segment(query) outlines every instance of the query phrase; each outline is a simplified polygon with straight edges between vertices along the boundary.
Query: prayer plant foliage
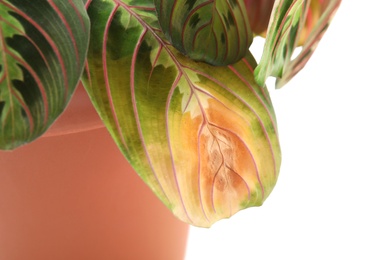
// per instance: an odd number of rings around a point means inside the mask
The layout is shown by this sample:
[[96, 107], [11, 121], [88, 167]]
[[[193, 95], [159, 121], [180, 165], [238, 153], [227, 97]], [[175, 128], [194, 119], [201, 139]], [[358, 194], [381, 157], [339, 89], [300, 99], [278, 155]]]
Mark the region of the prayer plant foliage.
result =
[[[275, 185], [279, 172], [281, 157], [274, 111], [265, 83], [268, 76], [278, 77], [278, 86], [283, 85], [304, 66], [327, 27], [340, 2], [335, 0], [256, 1], [248, 0], [51, 0], [25, 1], [21, 0], [0, 0], [0, 149], [12, 149], [36, 139], [45, 132], [67, 105], [80, 78], [95, 107], [119, 148], [140, 176], [168, 208], [180, 219], [193, 225], [207, 227], [220, 219], [229, 217], [241, 209], [262, 204]], [[254, 35], [267, 35], [262, 60], [257, 64], [248, 50]], [[295, 60], [290, 60], [295, 47], [302, 45], [302, 51]]]

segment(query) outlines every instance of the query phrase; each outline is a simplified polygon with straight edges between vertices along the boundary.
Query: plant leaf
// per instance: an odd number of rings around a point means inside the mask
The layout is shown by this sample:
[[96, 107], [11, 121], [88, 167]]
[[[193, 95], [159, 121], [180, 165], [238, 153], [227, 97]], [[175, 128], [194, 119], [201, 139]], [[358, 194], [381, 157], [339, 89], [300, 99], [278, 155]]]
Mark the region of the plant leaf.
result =
[[[271, 16], [271, 22], [267, 34], [264, 50], [259, 64], [255, 70], [255, 76], [257, 83], [263, 87], [268, 76], [272, 76], [277, 77], [276, 87], [280, 88], [284, 85], [303, 68], [311, 56], [330, 23], [331, 20], [342, 0], [276, 0]], [[291, 62], [291, 58], [295, 49], [302, 44], [303, 46], [299, 55]]]
[[257, 83], [261, 86], [265, 86], [266, 78], [271, 75], [277, 77], [282, 77], [284, 68], [289, 61], [293, 53], [293, 51], [296, 45], [296, 41], [303, 18], [302, 17], [307, 7], [307, 2], [304, 0], [276, 0], [273, 9], [271, 16], [270, 24], [268, 29], [267, 36], [262, 57], [255, 71], [255, 76]]
[[266, 89], [257, 87], [253, 77], [254, 60], [250, 55], [234, 65], [223, 67], [214, 67], [205, 63], [196, 62], [184, 56], [169, 43], [160, 29], [152, 4], [118, 0], [112, 1], [94, 0], [87, 9], [92, 22], [91, 41], [83, 82], [96, 108], [119, 147], [139, 175], [178, 218], [193, 225], [207, 227], [219, 219], [228, 217], [243, 208], [261, 205], [276, 183], [280, 165], [280, 151], [273, 108]]
[[268, 26], [268, 25], [275, 0], [244, 0], [246, 7], [247, 12], [249, 21], [253, 32], [255, 35], [259, 35], [265, 37]]
[[292, 60], [287, 64], [282, 77], [277, 79], [275, 87], [280, 88], [293, 78], [306, 64], [314, 52], [319, 42], [322, 38], [330, 24], [331, 21], [341, 3], [341, 0], [312, 0], [306, 17], [305, 24], [300, 34], [298, 44], [299, 46], [303, 45], [302, 48], [296, 58]]
[[202, 61], [215, 65], [227, 65], [236, 62], [245, 56], [252, 41], [252, 35], [243, 0], [176, 0], [172, 1], [162, 0], [155, 0], [159, 22], [163, 31], [173, 46], [189, 57], [195, 60]]
[[78, 82], [84, 66], [84, 62], [87, 50], [89, 37], [89, 22], [83, 2], [79, 0], [37, 0], [33, 1], [15, 0], [0, 0], [0, 149], [13, 149], [40, 136], [60, 114], [67, 104]]

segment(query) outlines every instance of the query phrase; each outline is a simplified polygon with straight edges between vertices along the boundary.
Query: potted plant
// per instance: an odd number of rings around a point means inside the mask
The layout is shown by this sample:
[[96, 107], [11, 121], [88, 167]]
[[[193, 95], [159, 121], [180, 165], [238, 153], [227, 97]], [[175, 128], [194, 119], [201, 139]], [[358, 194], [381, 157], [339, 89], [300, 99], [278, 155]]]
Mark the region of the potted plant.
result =
[[[6, 259], [21, 259], [14, 247], [19, 246], [35, 257], [91, 258], [87, 252], [95, 251], [94, 259], [125, 258], [126, 245], [134, 244], [136, 248], [128, 251], [132, 257], [142, 258], [181, 259], [184, 253], [185, 237], [179, 243], [168, 240], [168, 234], [186, 237], [188, 226], [174, 219], [162, 205], [167, 206], [181, 221], [206, 228], [220, 219], [229, 217], [243, 208], [261, 205], [270, 193], [278, 177], [281, 159], [275, 115], [265, 83], [269, 75], [277, 78], [276, 87], [282, 87], [306, 64], [339, 5], [341, 0], [249, 1], [236, 0], [222, 1], [103, 0], [42, 0], [36, 1], [0, 0], [0, 148], [6, 150], [0, 154], [1, 195], [0, 222], [7, 223], [0, 247], [7, 244]], [[248, 50], [254, 34], [266, 36], [263, 54], [258, 65]], [[133, 169], [157, 196], [160, 202], [146, 191]], [[130, 215], [135, 220], [133, 225], [115, 225], [115, 220], [123, 224]], [[293, 52], [301, 45], [301, 52], [292, 60]], [[156, 200], [147, 207], [146, 197]], [[134, 205], [123, 212], [130, 199]], [[177, 254], [167, 253], [170, 246]], [[156, 213], [150, 209], [161, 209], [163, 213]], [[141, 219], [150, 221], [141, 225]], [[57, 119], [67, 106], [66, 112]]]

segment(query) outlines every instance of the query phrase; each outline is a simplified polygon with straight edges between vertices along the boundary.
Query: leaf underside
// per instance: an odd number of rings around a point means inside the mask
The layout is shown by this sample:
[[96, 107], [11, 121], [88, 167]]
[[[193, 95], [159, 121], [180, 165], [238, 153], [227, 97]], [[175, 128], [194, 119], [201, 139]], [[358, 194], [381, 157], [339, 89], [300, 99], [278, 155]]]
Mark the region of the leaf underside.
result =
[[12, 149], [31, 141], [43, 134], [46, 130], [65, 108], [78, 82], [84, 66], [84, 62], [87, 51], [89, 36], [89, 22], [83, 2], [79, 0], [38, 0], [34, 1], [16, 0], [0, 0], [0, 149]]
[[280, 165], [280, 151], [273, 108], [266, 88], [258, 89], [253, 78], [254, 61], [251, 54], [234, 65], [223, 67], [216, 67], [189, 59], [176, 50], [166, 39], [159, 26], [152, 1], [111, 1], [95, 0], [88, 3], [88, 12], [92, 22], [91, 41], [83, 82], [94, 104], [116, 142], [135, 170], [161, 200], [180, 219], [193, 225], [207, 227], [219, 219], [229, 217], [241, 209], [262, 204], [276, 183]]
[[161, 27], [167, 38], [178, 50], [192, 59], [209, 63], [215, 65], [228, 65], [236, 62], [245, 56], [249, 47], [252, 42], [252, 33], [243, 0], [154, 0], [156, 9]]
[[248, 17], [251, 27], [252, 30], [255, 35], [259, 35], [265, 37], [266, 32], [267, 30], [270, 17], [273, 7], [275, 0], [244, 0], [246, 6]]
[[[267, 78], [271, 76], [277, 77], [276, 87], [281, 88], [299, 72], [307, 63], [328, 27], [342, 0], [277, 0], [272, 11], [270, 24], [268, 29], [267, 36], [262, 57], [255, 71], [255, 77], [257, 82], [260, 86], [264, 86]], [[295, 49], [302, 45], [302, 49], [295, 59], [291, 60]], [[313, 14], [316, 16], [314, 19]]]

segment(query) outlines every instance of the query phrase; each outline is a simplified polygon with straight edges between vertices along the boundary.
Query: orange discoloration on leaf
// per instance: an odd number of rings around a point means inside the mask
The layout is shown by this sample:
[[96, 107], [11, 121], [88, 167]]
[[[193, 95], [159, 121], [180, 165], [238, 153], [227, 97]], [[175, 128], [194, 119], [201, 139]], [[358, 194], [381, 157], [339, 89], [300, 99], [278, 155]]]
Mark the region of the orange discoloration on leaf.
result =
[[199, 92], [197, 97], [208, 105], [203, 104], [204, 109], [203, 113], [193, 117], [189, 111], [183, 114], [179, 128], [180, 143], [183, 147], [176, 160], [180, 166], [180, 186], [191, 189], [196, 196], [189, 196], [182, 198], [186, 202], [193, 202], [186, 205], [202, 205], [202, 211], [197, 215], [212, 223], [221, 218], [229, 217], [241, 209], [243, 202], [249, 201], [253, 192], [258, 194], [262, 192], [254, 192], [259, 185], [258, 169], [251, 152], [251, 146], [245, 142], [255, 142], [248, 121], [238, 114], [233, 112], [216, 100], [203, 97]]

